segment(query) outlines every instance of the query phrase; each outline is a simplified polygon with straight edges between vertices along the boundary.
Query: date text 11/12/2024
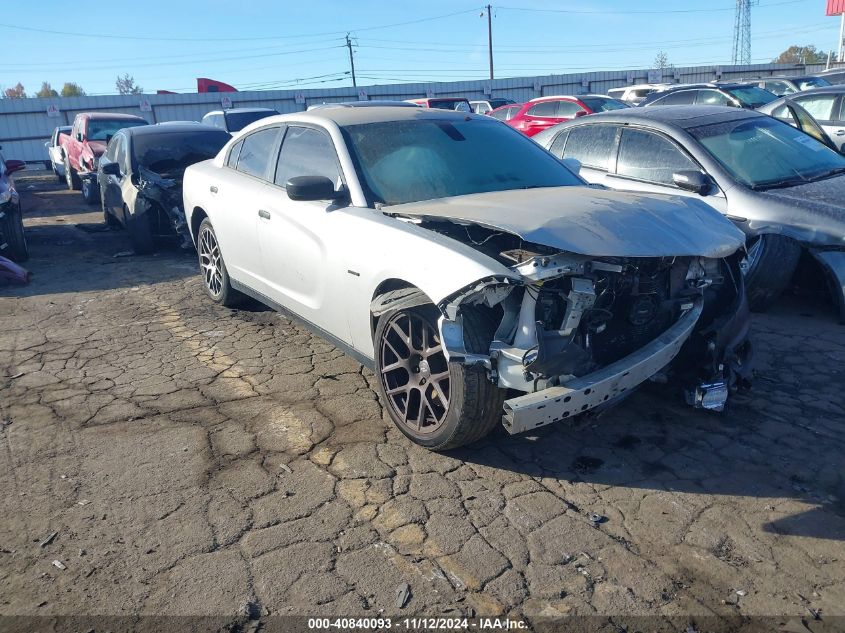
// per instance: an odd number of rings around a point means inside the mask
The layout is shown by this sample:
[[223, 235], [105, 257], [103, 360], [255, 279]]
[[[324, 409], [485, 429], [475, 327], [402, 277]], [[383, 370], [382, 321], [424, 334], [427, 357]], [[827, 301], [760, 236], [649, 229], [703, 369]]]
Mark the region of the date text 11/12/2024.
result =
[[475, 619], [461, 618], [413, 617], [394, 621], [389, 618], [309, 618], [307, 627], [311, 630], [374, 630], [378, 631], [392, 629], [412, 631], [447, 630], [527, 630], [528, 626], [524, 621], [506, 618], [484, 617]]

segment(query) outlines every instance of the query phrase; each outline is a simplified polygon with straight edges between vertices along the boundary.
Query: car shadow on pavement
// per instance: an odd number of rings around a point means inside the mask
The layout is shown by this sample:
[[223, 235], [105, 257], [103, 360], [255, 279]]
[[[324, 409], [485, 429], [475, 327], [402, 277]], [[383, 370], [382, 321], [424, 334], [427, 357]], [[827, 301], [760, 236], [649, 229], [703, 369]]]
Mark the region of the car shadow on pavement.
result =
[[126, 230], [110, 230], [104, 224], [101, 208], [84, 204], [79, 192], [62, 189], [52, 176], [40, 175], [17, 179], [16, 185], [21, 193], [25, 230], [30, 256], [22, 265], [32, 273], [32, 279], [28, 286], [0, 285], [0, 296], [28, 296], [116, 289], [180, 280], [197, 276], [199, 271], [195, 252], [181, 250], [172, 243], [163, 243], [154, 254], [139, 256], [133, 254]]
[[754, 398], [745, 397], [722, 415], [693, 411], [673, 396], [642, 391], [603, 414], [573, 422], [549, 426], [520, 436], [510, 436], [502, 429], [478, 445], [452, 452], [452, 456], [472, 464], [525, 474], [562, 491], [565, 499], [567, 490], [585, 482], [596, 491], [596, 506], [577, 510], [604, 514], [602, 493], [612, 487], [636, 496], [638, 488], [643, 498], [652, 493], [679, 493], [704, 506], [713, 502], [712, 497], [723, 497], [721, 503], [731, 504], [731, 497], [757, 498], [755, 516], [743, 518], [764, 531], [778, 534], [845, 541], [845, 441], [843, 417], [792, 419], [778, 414], [773, 401], [771, 411], [761, 411], [755, 402], [767, 399], [766, 391], [773, 385], [764, 383], [756, 387]]

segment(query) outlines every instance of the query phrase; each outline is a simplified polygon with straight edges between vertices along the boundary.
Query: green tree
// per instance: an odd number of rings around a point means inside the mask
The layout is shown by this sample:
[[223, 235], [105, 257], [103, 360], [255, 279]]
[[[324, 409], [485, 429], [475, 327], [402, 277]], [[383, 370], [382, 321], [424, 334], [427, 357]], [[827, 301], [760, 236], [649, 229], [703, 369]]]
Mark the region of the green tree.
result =
[[143, 88], [139, 86], [135, 83], [134, 78], [127, 73], [122, 77], [118, 76], [116, 80], [116, 87], [118, 94], [125, 95], [139, 94], [143, 93]]
[[11, 88], [7, 88], [4, 92], [4, 98], [8, 99], [12, 99], [25, 98], [27, 97], [24, 87], [19, 81], [17, 85]]
[[85, 96], [86, 92], [82, 88], [80, 85], [74, 82], [66, 82], [62, 88], [61, 93], [61, 97], [70, 97]]
[[800, 46], [796, 45], [792, 45], [773, 60], [773, 63], [795, 63], [814, 64], [825, 63], [827, 60], [827, 53], [818, 49], [813, 45]]
[[44, 98], [58, 97], [59, 96], [58, 92], [54, 89], [52, 89], [51, 84], [46, 81], [42, 83], [41, 89], [35, 94], [35, 97]]

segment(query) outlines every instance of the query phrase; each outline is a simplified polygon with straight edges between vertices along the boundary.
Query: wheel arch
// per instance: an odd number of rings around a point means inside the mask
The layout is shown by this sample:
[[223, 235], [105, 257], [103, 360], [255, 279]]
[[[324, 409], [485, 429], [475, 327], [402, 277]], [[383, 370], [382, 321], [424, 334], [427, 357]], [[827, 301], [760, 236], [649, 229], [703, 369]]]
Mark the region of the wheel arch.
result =
[[194, 206], [191, 212], [190, 219], [190, 230], [191, 236], [195, 244], [197, 243], [199, 228], [203, 220], [209, 216], [205, 211], [205, 210], [198, 206]]
[[421, 289], [409, 281], [399, 278], [389, 278], [382, 281], [372, 293], [370, 307], [370, 336], [374, 337], [379, 318], [381, 314], [378, 309], [380, 299], [391, 294], [395, 295], [397, 300], [391, 305], [409, 307], [429, 303], [434, 306], [434, 301]]

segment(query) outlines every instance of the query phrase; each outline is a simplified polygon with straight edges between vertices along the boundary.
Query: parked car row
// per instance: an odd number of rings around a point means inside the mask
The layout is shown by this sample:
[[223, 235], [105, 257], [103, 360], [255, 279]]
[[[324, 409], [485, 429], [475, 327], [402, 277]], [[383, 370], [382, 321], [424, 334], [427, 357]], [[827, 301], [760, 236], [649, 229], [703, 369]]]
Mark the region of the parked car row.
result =
[[[692, 406], [721, 411], [731, 393], [749, 384], [748, 306], [764, 310], [787, 285], [802, 256], [818, 263], [845, 315], [845, 223], [842, 212], [845, 160], [819, 124], [793, 99], [759, 99], [759, 86], [711, 84], [655, 91], [638, 108], [604, 95], [552, 96], [490, 109], [486, 117], [468, 112], [475, 105], [462, 98], [323, 104], [296, 114], [261, 116], [237, 132], [199, 123], [124, 126], [112, 131], [95, 163], [80, 159], [89, 171], [95, 165], [105, 222], [125, 227], [136, 252], [149, 252], [160, 235], [173, 235], [196, 248], [206, 294], [227, 307], [248, 296], [288, 313], [374, 370], [382, 403], [397, 427], [415, 442], [438, 451], [476, 441], [500, 422], [513, 434], [617, 403], [645, 381], [673, 382]], [[659, 98], [694, 90], [693, 102], [721, 94], [724, 104], [659, 107]], [[79, 139], [91, 145], [91, 114]], [[767, 100], [772, 116], [750, 109]]]

